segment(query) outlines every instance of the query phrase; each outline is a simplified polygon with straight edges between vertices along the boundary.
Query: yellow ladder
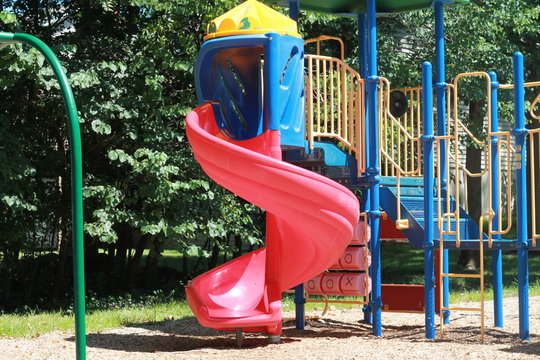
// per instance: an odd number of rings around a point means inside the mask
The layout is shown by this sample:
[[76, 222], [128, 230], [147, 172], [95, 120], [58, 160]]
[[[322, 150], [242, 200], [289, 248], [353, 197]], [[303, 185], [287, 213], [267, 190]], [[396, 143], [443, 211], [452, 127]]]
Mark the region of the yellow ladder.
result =
[[[443, 339], [445, 334], [444, 321], [444, 311], [459, 311], [480, 312], [480, 339], [483, 343], [484, 337], [485, 318], [484, 295], [484, 248], [482, 221], [480, 223], [480, 240], [479, 244], [480, 270], [478, 274], [444, 273], [443, 268], [444, 270], [444, 235], [455, 235], [458, 237], [458, 231], [440, 231], [441, 235], [439, 245], [439, 281], [440, 301], [441, 301], [439, 314], [440, 318], [440, 338]], [[480, 280], [480, 308], [453, 307], [451, 306], [444, 307], [444, 290], [443, 279], [445, 278], [476, 278]], [[459, 248], [459, 239], [456, 239], [456, 247]], [[457, 223], [455, 227], [459, 228], [459, 223]]]

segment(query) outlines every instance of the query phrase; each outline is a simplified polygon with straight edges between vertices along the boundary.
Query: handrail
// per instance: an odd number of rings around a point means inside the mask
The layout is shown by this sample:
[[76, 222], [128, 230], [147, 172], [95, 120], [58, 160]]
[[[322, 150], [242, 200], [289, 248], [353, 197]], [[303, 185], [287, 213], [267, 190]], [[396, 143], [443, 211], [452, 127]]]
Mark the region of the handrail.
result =
[[307, 63], [306, 89], [306, 117], [309, 147], [314, 150], [314, 142], [316, 138], [332, 138], [337, 140], [345, 147], [349, 154], [353, 154], [358, 163], [358, 175], [365, 171], [365, 161], [364, 106], [364, 81], [356, 71], [341, 60], [326, 56], [308, 54], [304, 57]]
[[338, 37], [326, 35], [322, 35], [315, 38], [308, 39], [304, 41], [304, 45], [307, 45], [311, 43], [316, 43], [316, 55], [321, 55], [320, 52], [320, 45], [322, 41], [330, 40], [334, 40], [339, 42], [340, 46], [340, 60], [344, 61], [344, 43], [342, 39]]
[[[383, 137], [380, 141], [381, 147], [380, 151], [382, 155], [380, 161], [384, 158], [386, 161], [384, 169], [386, 174], [397, 176], [398, 173], [404, 176], [421, 176], [421, 165], [420, 156], [421, 152], [420, 135], [420, 101], [417, 101], [416, 107], [410, 107], [409, 113], [405, 115], [405, 126], [392, 115], [389, 108], [390, 100], [390, 84], [387, 78], [380, 77], [380, 86], [382, 90], [379, 92], [380, 130], [380, 136]], [[417, 100], [419, 100], [421, 88], [400, 89], [405, 92], [416, 92]], [[412, 135], [406, 127], [410, 119], [411, 129], [416, 128], [418, 132], [417, 136]], [[398, 130], [397, 141], [395, 139], [395, 130]], [[392, 166], [392, 170], [388, 171], [388, 163]], [[401, 149], [401, 142], [403, 139], [404, 150]], [[394, 155], [397, 155], [397, 161], [395, 160]], [[412, 165], [410, 171], [408, 165]], [[416, 125], [414, 118], [416, 114]]]
[[[498, 157], [499, 169], [502, 169], [502, 162], [506, 160], [506, 170], [499, 170], [497, 177], [501, 177], [502, 171], [508, 172], [508, 179], [511, 175], [509, 165], [511, 163], [513, 147], [510, 140], [510, 131], [487, 132], [487, 140], [482, 140], [475, 136], [459, 118], [458, 112], [460, 83], [464, 78], [481, 76], [486, 79], [487, 99], [487, 123], [489, 130], [491, 125], [491, 80], [488, 74], [484, 72], [473, 72], [458, 75], [451, 84], [447, 84], [447, 117], [448, 135], [435, 137], [436, 152], [438, 162], [445, 161], [454, 167], [453, 173], [455, 186], [451, 187], [455, 200], [455, 210], [449, 212], [452, 203], [450, 191], [443, 195], [441, 191], [442, 183], [439, 183], [439, 208], [437, 212], [439, 217], [439, 227], [441, 232], [456, 235], [456, 245], [460, 247], [460, 230], [458, 226], [454, 232], [449, 232], [451, 219], [458, 222], [460, 217], [459, 210], [462, 200], [460, 194], [464, 196], [465, 205], [467, 209], [467, 177], [481, 177], [492, 172], [491, 166], [492, 156], [489, 144], [491, 139], [497, 137], [497, 148], [502, 156]], [[402, 223], [399, 210], [400, 194], [399, 188], [401, 177], [421, 175], [420, 171], [415, 166], [409, 167], [410, 160], [415, 158], [419, 159], [417, 165], [421, 168], [421, 153], [411, 142], [417, 142], [420, 146], [420, 138], [413, 134], [414, 128], [408, 125], [409, 118], [413, 117], [414, 109], [418, 104], [417, 99], [411, 99], [412, 106], [409, 111], [408, 118], [398, 120], [393, 117], [389, 110], [390, 85], [387, 79], [381, 78], [380, 83], [381, 91], [380, 100], [381, 142], [381, 169], [389, 175], [397, 177], [398, 222]], [[485, 160], [485, 164], [479, 172], [470, 171], [460, 158], [459, 151], [462, 135], [469, 137], [473, 143], [482, 146]], [[507, 227], [503, 230], [502, 223], [502, 216], [498, 217], [499, 226], [496, 231], [489, 227], [489, 238], [496, 234], [501, 235], [508, 233], [512, 226], [511, 214], [512, 210], [510, 201], [506, 201], [506, 206], [503, 206], [503, 191], [500, 191], [497, 198], [492, 198], [490, 190], [486, 214], [491, 213], [495, 201], [499, 204], [498, 209], [505, 209], [508, 215]], [[510, 180], [506, 185], [506, 199], [511, 199], [512, 185]], [[440, 158], [442, 153], [439, 149], [443, 144], [446, 148], [446, 160]], [[411, 92], [415, 91], [420, 92], [420, 87], [399, 90]], [[459, 182], [463, 178], [463, 193]], [[401, 163], [406, 157], [408, 161], [405, 165]], [[444, 203], [446, 210], [441, 209]], [[489, 242], [490, 248], [493, 243]]]
[[[482, 77], [486, 79], [487, 99], [487, 119], [488, 137], [490, 136], [489, 132], [491, 128], [491, 77], [485, 72], [471, 72], [457, 75], [452, 84], [453, 118], [453, 145], [454, 153], [447, 151], [447, 160], [450, 165], [450, 160], [454, 160], [454, 196], [456, 205], [455, 212], [455, 220], [458, 225], [460, 219], [459, 210], [461, 201], [460, 196], [461, 191], [459, 183], [460, 171], [464, 173], [463, 178], [472, 177], [480, 177], [486, 174], [491, 174], [492, 170], [490, 164], [491, 154], [491, 150], [487, 142], [477, 139], [463, 123], [459, 119], [459, 113], [458, 109], [459, 103], [459, 80], [472, 77]], [[481, 172], [474, 173], [468, 170], [467, 166], [461, 163], [458, 152], [460, 141], [459, 137], [461, 129], [475, 144], [483, 146], [483, 150], [487, 157], [484, 168]], [[487, 208], [492, 209], [492, 205], [491, 190], [492, 184], [488, 181], [488, 203]], [[456, 225], [456, 246], [459, 247], [461, 238], [460, 227]], [[450, 191], [446, 195], [448, 205], [450, 198]], [[468, 189], [464, 189], [464, 193], [468, 194]], [[452, 144], [449, 144], [450, 151]], [[450, 130], [448, 134], [452, 134]]]
[[[537, 174], [536, 168], [535, 164], [537, 160], [536, 153], [540, 147], [539, 143], [540, 141], [540, 128], [536, 129], [530, 129], [528, 134], [529, 138], [530, 154], [530, 158], [531, 168], [529, 169], [531, 186], [534, 186], [536, 179], [540, 177], [540, 174]], [[539, 238], [540, 240], [540, 232], [537, 228], [537, 224], [536, 217], [537, 213], [536, 204], [536, 191], [532, 190], [530, 193], [531, 200], [530, 205], [531, 213], [530, 217], [531, 221], [531, 236], [532, 246], [535, 247]]]
[[71, 194], [72, 216], [72, 226], [74, 269], [75, 316], [76, 358], [80, 360], [86, 359], [85, 307], [84, 272], [83, 214], [82, 179], [82, 150], [79, 120], [75, 99], [67, 77], [57, 57], [43, 41], [29, 34], [0, 32], [0, 44], [6, 44], [23, 43], [37, 49], [45, 58], [51, 67], [59, 83], [67, 113], [71, 163]]
[[535, 110], [536, 106], [540, 105], [540, 92], [535, 99], [531, 104], [530, 108], [529, 113], [531, 117], [537, 120], [540, 120], [540, 114], [536, 114], [534, 110]]
[[[529, 113], [531, 117], [537, 120], [540, 120], [540, 114], [535, 114], [534, 110], [540, 103], [540, 94], [538, 94], [534, 101], [531, 104], [529, 109]], [[535, 81], [533, 82], [526, 82], [524, 85], [525, 88], [536, 87], [540, 87], [540, 81]], [[514, 84], [503, 84], [499, 85], [500, 90], [501, 89], [509, 89], [511, 90], [515, 88]]]

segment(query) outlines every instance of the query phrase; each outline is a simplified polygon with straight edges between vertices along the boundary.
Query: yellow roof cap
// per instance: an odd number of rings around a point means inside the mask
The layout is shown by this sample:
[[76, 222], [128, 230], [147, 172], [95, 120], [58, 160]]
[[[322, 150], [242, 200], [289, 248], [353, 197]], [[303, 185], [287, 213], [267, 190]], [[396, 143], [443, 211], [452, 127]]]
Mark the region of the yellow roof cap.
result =
[[288, 17], [255, 0], [248, 0], [238, 6], [210, 22], [207, 28], [207, 34], [204, 38], [204, 40], [233, 35], [252, 34], [260, 34], [272, 32], [294, 36], [301, 37], [298, 32], [296, 22]]

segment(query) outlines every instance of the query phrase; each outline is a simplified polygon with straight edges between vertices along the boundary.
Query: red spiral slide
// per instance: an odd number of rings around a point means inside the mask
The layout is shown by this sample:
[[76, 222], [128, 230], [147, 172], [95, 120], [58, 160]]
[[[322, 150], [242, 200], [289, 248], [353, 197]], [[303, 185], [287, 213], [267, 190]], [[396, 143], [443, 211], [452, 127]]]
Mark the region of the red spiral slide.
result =
[[206, 173], [219, 184], [243, 198], [267, 211], [267, 230], [265, 247], [235, 259], [193, 279], [186, 287], [187, 300], [200, 325], [221, 330], [229, 330], [241, 328], [245, 331], [265, 332], [271, 335], [281, 334], [281, 293], [319, 274], [336, 262], [352, 238], [353, 230], [358, 221], [359, 207], [357, 197], [344, 187], [329, 179], [317, 174], [281, 161], [278, 131], [268, 131], [253, 139], [239, 142], [225, 139], [217, 127], [211, 105], [205, 104], [191, 112], [187, 118], [187, 135], [196, 158]]

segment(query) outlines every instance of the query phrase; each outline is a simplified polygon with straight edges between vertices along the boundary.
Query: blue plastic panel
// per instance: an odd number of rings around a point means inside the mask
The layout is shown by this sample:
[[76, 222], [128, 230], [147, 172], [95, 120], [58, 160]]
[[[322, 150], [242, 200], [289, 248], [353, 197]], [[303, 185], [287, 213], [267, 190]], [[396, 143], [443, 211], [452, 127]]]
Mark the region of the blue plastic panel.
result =
[[272, 39], [268, 45], [268, 50], [265, 55], [265, 89], [269, 90], [265, 94], [265, 120], [270, 120], [269, 129], [281, 131], [281, 144], [289, 146], [303, 146], [305, 138], [304, 95], [304, 79], [303, 75], [304, 57], [303, 40], [295, 37], [272, 33], [267, 35]]
[[261, 62], [264, 47], [268, 41], [265, 35], [257, 36], [230, 37], [214, 39], [204, 43], [199, 53], [195, 69], [197, 93], [199, 104], [209, 101], [213, 104], [217, 125], [225, 136], [234, 140], [243, 140], [252, 138], [261, 134], [263, 130]]
[[217, 125], [225, 136], [234, 140], [246, 140], [257, 136], [268, 130], [281, 130], [281, 145], [303, 146], [305, 138], [303, 67], [304, 62], [303, 39], [272, 33], [261, 35], [252, 35], [232, 36], [214, 39], [204, 43], [198, 55], [195, 71], [197, 95], [200, 104], [209, 102], [213, 104]]

